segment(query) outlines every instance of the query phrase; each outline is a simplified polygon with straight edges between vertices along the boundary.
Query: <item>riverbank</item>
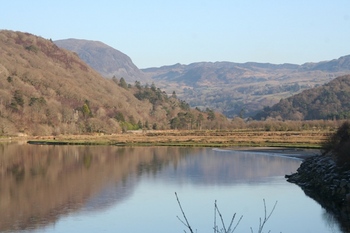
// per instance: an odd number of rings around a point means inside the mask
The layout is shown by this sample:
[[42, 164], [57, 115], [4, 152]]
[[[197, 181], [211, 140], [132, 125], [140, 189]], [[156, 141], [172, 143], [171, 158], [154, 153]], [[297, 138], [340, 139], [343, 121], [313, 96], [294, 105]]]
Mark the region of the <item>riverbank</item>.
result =
[[28, 142], [32, 144], [72, 145], [105, 145], [128, 146], [187, 146], [210, 147], [274, 147], [297, 148], [320, 148], [321, 144], [330, 133], [326, 131], [250, 131], [243, 130], [229, 131], [193, 131], [167, 130], [165, 131], [135, 131], [122, 134], [102, 135], [104, 134], [82, 135], [64, 135], [28, 138]]
[[313, 156], [304, 160], [300, 167], [298, 168], [297, 172], [291, 175], [286, 175], [287, 181], [295, 184], [301, 187], [305, 194], [316, 200], [319, 204], [336, 218], [340, 224], [344, 232], [350, 232], [350, 170], [337, 166], [334, 160], [331, 156], [319, 155], [321, 156]]

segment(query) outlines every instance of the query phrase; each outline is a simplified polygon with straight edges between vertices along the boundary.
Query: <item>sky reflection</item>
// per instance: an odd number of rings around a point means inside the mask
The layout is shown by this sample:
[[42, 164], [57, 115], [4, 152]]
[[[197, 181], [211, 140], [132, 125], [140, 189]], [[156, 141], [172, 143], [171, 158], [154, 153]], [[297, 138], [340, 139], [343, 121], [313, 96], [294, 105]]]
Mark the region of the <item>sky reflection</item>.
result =
[[[299, 160], [250, 152], [215, 150], [207, 148], [150, 147], [144, 148], [84, 147], [67, 146], [57, 147], [47, 146], [43, 147], [25, 145], [4, 147], [0, 159], [0, 192], [1, 196], [0, 203], [0, 231], [55, 232], [183, 232], [184, 227], [175, 216], [180, 214], [174, 193], [177, 192], [193, 227], [200, 232], [210, 232], [213, 224], [213, 203], [217, 199], [220, 210], [229, 222], [233, 213], [245, 216], [236, 232], [250, 232], [250, 227], [256, 230], [259, 220], [263, 215], [263, 198], [268, 208], [272, 208], [274, 202], [278, 201], [277, 207], [266, 229], [272, 232], [339, 232], [336, 225], [330, 224], [331, 220], [317, 203], [304, 195], [299, 187], [285, 181], [284, 175], [294, 172], [300, 165]], [[23, 171], [19, 182], [18, 171]]]

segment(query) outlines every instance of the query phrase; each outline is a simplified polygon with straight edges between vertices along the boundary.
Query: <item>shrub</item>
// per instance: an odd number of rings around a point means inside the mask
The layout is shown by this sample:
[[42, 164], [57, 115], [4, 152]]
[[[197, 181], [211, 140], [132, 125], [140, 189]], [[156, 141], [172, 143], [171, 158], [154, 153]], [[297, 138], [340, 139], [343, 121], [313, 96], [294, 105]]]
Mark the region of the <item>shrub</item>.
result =
[[342, 124], [334, 134], [330, 135], [323, 145], [323, 154], [327, 154], [330, 153], [334, 158], [339, 166], [343, 166], [350, 167], [350, 122], [348, 121]]

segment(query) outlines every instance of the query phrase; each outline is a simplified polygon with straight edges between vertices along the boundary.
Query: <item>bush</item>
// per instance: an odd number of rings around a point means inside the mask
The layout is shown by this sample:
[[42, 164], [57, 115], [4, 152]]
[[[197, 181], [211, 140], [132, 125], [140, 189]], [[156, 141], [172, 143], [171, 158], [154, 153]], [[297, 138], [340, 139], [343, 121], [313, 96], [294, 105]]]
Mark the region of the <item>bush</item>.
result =
[[330, 135], [323, 145], [323, 154], [328, 154], [330, 153], [334, 158], [339, 166], [345, 166], [350, 168], [350, 122], [348, 121], [342, 124], [334, 134]]

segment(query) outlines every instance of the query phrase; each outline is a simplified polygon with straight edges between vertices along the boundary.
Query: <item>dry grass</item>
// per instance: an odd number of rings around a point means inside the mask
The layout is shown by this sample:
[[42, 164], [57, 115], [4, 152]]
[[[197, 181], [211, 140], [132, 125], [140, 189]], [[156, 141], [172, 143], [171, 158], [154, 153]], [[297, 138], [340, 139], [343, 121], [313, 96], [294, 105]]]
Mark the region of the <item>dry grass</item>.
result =
[[217, 147], [240, 146], [255, 146], [259, 147], [266, 146], [301, 147], [306, 147], [319, 148], [330, 132], [328, 131], [290, 131], [286, 132], [276, 131], [271, 132], [259, 131], [249, 131], [245, 130], [237, 131], [185, 131], [167, 130], [165, 131], [151, 131], [145, 132], [139, 131], [122, 134], [104, 135], [65, 135], [54, 137], [39, 137], [31, 139], [31, 141], [36, 143], [69, 144], [96, 144], [119, 145], [153, 145], [176, 146], [213, 146]]

